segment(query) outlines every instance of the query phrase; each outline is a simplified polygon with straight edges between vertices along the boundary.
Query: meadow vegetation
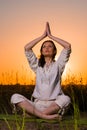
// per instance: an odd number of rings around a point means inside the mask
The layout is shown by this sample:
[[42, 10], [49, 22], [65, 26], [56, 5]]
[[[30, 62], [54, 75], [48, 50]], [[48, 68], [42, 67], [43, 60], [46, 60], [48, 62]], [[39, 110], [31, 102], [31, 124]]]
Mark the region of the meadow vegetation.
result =
[[[0, 85], [0, 104], [1, 102], [0, 107], [0, 113], [5, 113], [7, 110], [7, 113], [11, 114], [12, 110], [12, 107], [10, 103], [10, 99], [12, 95], [12, 94], [17, 93], [21, 94], [28, 98], [29, 99], [30, 99], [34, 88], [34, 85], [24, 85], [17, 84], [13, 85]], [[76, 103], [78, 106], [80, 111], [82, 112], [86, 111], [87, 113], [87, 85], [77, 84], [79, 85], [75, 84], [71, 83], [72, 84], [62, 85], [62, 90], [63, 88], [64, 93], [70, 96], [72, 102], [70, 108], [71, 106], [70, 111], [70, 113], [72, 113], [74, 108], [73, 107], [73, 103]]]
[[[35, 119], [31, 119], [23, 117], [21, 119], [20, 114], [21, 113], [14, 115], [13, 116], [12, 109], [13, 108], [10, 102], [10, 97], [11, 99], [12, 94], [17, 93], [21, 94], [25, 96], [29, 99], [31, 98], [32, 93], [35, 86], [33, 85], [21, 85], [17, 82], [16, 84], [10, 84], [6, 85], [0, 84], [0, 129], [3, 130], [5, 129], [6, 130], [42, 130], [54, 130], [52, 129], [59, 130], [87, 130], [87, 84], [83, 84], [81, 78], [80, 80], [77, 84], [75, 81], [75, 79], [71, 80], [73, 81], [70, 80], [70, 82], [65, 82], [68, 84], [62, 84], [62, 88], [65, 94], [69, 95], [71, 97], [71, 101], [70, 108], [67, 113], [66, 113], [63, 121], [62, 122], [54, 121], [48, 121], [40, 119], [34, 118]], [[5, 122], [6, 126], [5, 128], [3, 127], [2, 129], [2, 126]], [[15, 124], [14, 122], [15, 120]], [[30, 129], [29, 128], [30, 126]]]

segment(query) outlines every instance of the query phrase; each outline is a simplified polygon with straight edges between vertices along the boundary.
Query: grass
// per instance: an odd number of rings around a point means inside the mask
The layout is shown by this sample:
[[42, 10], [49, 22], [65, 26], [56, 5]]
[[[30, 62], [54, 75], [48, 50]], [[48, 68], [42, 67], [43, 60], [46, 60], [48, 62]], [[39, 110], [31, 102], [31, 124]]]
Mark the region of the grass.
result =
[[[36, 118], [32, 118], [24, 117], [20, 115], [15, 115], [17, 116], [13, 115], [11, 115], [7, 114], [9, 115], [4, 114], [0, 114], [0, 120], [4, 120], [5, 119], [9, 121], [13, 121], [17, 120], [20, 121], [18, 120], [22, 121], [23, 119], [24, 118], [25, 118], [25, 122], [29, 121], [30, 122], [34, 122], [34, 121], [38, 122], [42, 122], [55, 123], [62, 122], [60, 123], [70, 124], [74, 124], [74, 117], [70, 116], [65, 116], [63, 120], [61, 121], [56, 120], [58, 119], [54, 120], [49, 120]], [[87, 117], [80, 117], [78, 120], [78, 124], [80, 125], [84, 125], [82, 124], [87, 125]]]
[[[25, 130], [25, 125], [28, 125], [29, 127], [29, 123], [33, 125], [34, 122], [35, 124], [36, 122], [37, 126], [36, 130], [44, 130], [44, 126], [45, 128], [48, 123], [50, 125], [52, 129], [49, 130], [53, 130], [52, 126], [55, 126], [55, 123], [57, 127], [55, 130], [59, 130], [57, 128], [60, 128], [60, 130], [78, 130], [78, 128], [82, 126], [83, 128], [83, 126], [87, 126], [87, 118], [85, 117], [80, 117], [78, 120], [78, 125], [74, 123], [76, 123], [74, 117], [70, 116], [65, 116], [64, 120], [59, 122], [58, 120], [49, 120], [34, 118], [27, 118], [17, 115], [9, 115], [4, 114], [0, 115], [0, 120], [3, 120], [4, 122], [7, 126], [8, 130], [14, 130], [14, 126], [15, 126], [15, 130]], [[11, 124], [14, 123], [14, 125]], [[29, 128], [28, 130], [30, 130]]]
[[[59, 122], [58, 120], [48, 120], [36, 118], [26, 118], [25, 116], [17, 115], [18, 114], [12, 115], [11, 110], [12, 112], [12, 107], [10, 103], [10, 98], [13, 93], [19, 93], [25, 96], [30, 99], [32, 93], [34, 88], [34, 85], [22, 85], [18, 84], [14, 85], [0, 85], [0, 130], [54, 130], [87, 130], [87, 83], [86, 85], [82, 85], [82, 81], [81, 84], [79, 84], [71, 83], [64, 86], [64, 85], [62, 86], [63, 88], [64, 93], [70, 96], [71, 98], [72, 103], [70, 109], [70, 110], [67, 115], [64, 116], [64, 120]], [[5, 126], [6, 126], [5, 129], [3, 129], [2, 125], [2, 121]], [[84, 113], [84, 112], [86, 113], [84, 117], [82, 113], [82, 112]]]

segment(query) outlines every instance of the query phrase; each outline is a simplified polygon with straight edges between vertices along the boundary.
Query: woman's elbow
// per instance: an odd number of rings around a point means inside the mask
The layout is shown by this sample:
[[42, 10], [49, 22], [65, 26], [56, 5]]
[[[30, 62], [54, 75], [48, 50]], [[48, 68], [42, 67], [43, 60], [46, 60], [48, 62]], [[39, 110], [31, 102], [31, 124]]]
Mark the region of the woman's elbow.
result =
[[28, 48], [25, 44], [24, 49], [25, 51], [29, 51], [29, 46]]
[[71, 49], [71, 44], [69, 42], [68, 45], [67, 44], [66, 49]]

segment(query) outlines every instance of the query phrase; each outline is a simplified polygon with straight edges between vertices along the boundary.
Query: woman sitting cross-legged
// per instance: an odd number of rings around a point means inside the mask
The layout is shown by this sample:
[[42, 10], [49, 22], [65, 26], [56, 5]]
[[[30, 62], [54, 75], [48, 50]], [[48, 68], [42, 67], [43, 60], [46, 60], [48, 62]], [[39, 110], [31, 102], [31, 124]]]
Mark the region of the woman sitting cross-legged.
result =
[[[66, 63], [69, 59], [71, 51], [71, 44], [59, 38], [52, 35], [50, 29], [49, 23], [47, 21], [46, 26], [44, 33], [39, 37], [25, 45], [24, 50], [25, 48], [25, 53], [30, 66], [33, 71], [35, 72], [36, 76], [36, 84], [33, 92], [32, 97], [34, 100], [35, 101], [29, 100], [25, 97], [19, 94], [13, 94], [11, 98], [11, 102], [15, 107], [19, 107], [25, 110], [29, 115], [33, 115], [40, 118], [47, 119], [53, 119], [60, 118], [60, 114], [62, 116], [69, 105], [71, 101], [70, 102], [70, 97], [64, 94], [61, 87], [61, 77], [65, 67]], [[41, 53], [40, 58], [37, 58], [32, 49], [35, 45], [46, 37], [47, 37], [47, 35], [50, 40], [47, 40], [43, 42], [41, 46], [40, 53]], [[55, 60], [56, 52], [57, 54], [57, 49], [54, 43], [54, 41], [56, 42], [63, 47], [63, 49], [60, 54], [60, 55], [56, 61]]]

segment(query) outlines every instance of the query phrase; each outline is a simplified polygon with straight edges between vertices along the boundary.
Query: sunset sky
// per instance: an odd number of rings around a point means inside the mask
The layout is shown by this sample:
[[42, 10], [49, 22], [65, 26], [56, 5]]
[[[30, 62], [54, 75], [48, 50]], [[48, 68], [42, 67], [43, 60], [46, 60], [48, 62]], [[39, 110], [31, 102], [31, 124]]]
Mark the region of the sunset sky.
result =
[[[30, 69], [26, 58], [24, 52], [24, 48], [25, 44], [34, 39], [42, 35], [44, 31], [46, 22], [47, 21], [49, 22], [51, 29], [51, 33], [55, 36], [65, 40], [72, 44], [72, 53], [69, 61], [66, 67], [65, 73], [68, 72], [72, 75], [78, 76], [82, 76], [83, 80], [87, 78], [87, 0], [0, 0], [0, 83], [4, 83], [9, 82], [9, 79], [11, 80], [10, 82], [14, 82], [14, 76], [16, 81], [18, 80], [23, 83], [24, 82], [28, 83], [28, 81], [32, 76], [33, 74]], [[39, 50], [41, 43], [39, 43], [34, 49], [35, 52], [38, 57], [39, 54]], [[57, 57], [58, 56], [62, 48], [56, 43], [55, 43], [57, 47], [58, 51]], [[17, 75], [19, 79], [17, 79]]]

